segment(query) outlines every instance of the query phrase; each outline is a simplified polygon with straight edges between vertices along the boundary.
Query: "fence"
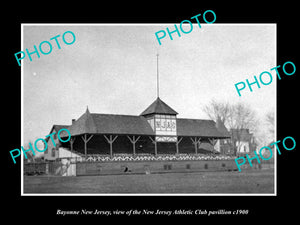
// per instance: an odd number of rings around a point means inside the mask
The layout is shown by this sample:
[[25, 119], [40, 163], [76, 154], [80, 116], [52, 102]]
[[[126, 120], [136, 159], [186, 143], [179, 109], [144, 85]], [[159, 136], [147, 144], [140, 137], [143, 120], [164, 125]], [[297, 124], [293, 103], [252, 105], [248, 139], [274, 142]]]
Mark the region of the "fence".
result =
[[[214, 171], [232, 171], [237, 170], [237, 167], [234, 158], [210, 157], [200, 158], [203, 156], [194, 156], [192, 157], [183, 155], [170, 157], [168, 155], [165, 157], [152, 159], [154, 158], [147, 156], [134, 157], [134, 160], [126, 156], [122, 157], [118, 156], [111, 159], [110, 158], [97, 156], [98, 157], [76, 158], [63, 158], [57, 161], [50, 162], [30, 163], [24, 163], [24, 175], [44, 175], [69, 176], [92, 175], [125, 174], [123, 173], [142, 173], [146, 174], [153, 173], [178, 172]], [[249, 164], [245, 164], [240, 167], [243, 169], [251, 169], [257, 170], [274, 168], [274, 160], [264, 161], [260, 163], [253, 159], [251, 168]]]
[[47, 175], [68, 176], [75, 176], [76, 174], [76, 162], [70, 159], [65, 158], [67, 159], [62, 159], [58, 161], [48, 162], [28, 163], [24, 163], [24, 175]]

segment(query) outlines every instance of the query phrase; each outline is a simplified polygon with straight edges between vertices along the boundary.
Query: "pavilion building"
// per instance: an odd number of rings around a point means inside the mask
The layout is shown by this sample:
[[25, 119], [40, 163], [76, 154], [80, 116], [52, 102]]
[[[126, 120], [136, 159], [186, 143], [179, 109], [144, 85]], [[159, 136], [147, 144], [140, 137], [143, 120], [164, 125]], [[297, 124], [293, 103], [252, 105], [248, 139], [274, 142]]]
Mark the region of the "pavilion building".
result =
[[216, 141], [230, 138], [230, 134], [226, 129], [224, 125], [220, 124], [220, 121], [215, 122], [212, 120], [177, 118], [178, 113], [158, 97], [153, 103], [139, 115], [122, 115], [110, 114], [90, 113], [88, 108], [77, 120], [72, 120], [72, 125], [53, 125], [50, 133], [62, 127], [66, 128], [70, 131], [71, 135], [70, 141], [66, 143], [59, 142], [58, 138], [54, 136], [56, 147], [51, 145], [51, 140], [47, 139], [47, 142], [50, 147], [45, 153], [45, 160], [53, 160], [63, 157], [60, 148], [69, 151], [72, 157], [81, 157], [86, 158], [92, 155], [104, 156], [112, 158], [117, 155], [130, 155], [134, 157], [141, 155], [149, 155], [156, 157], [160, 155], [201, 154], [217, 154], [221, 152]]

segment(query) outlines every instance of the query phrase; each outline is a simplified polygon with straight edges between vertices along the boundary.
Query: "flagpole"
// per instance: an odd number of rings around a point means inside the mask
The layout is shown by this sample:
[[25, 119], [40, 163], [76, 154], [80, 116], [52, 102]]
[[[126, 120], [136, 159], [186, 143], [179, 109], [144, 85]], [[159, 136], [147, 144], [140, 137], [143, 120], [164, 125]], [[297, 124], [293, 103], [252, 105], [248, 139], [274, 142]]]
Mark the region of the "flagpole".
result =
[[157, 52], [157, 99], [159, 96], [159, 76], [158, 63], [158, 58], [159, 54]]

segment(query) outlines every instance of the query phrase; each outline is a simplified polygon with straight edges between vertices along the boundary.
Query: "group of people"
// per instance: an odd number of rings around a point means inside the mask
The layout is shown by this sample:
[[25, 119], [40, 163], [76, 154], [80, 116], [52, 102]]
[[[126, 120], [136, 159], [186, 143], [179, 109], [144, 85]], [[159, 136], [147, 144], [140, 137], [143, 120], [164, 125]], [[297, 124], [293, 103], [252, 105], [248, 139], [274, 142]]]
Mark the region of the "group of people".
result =
[[93, 155], [89, 156], [85, 159], [86, 158], [83, 158], [77, 161], [88, 161], [92, 162], [99, 161], [163, 161], [184, 160], [228, 160], [233, 158], [231, 157], [226, 155], [204, 154], [178, 154], [174, 155], [166, 154], [160, 154], [156, 156], [151, 154], [143, 154], [139, 155], [139, 154], [135, 155], [129, 154], [117, 154], [112, 157], [108, 156], [100, 155]]

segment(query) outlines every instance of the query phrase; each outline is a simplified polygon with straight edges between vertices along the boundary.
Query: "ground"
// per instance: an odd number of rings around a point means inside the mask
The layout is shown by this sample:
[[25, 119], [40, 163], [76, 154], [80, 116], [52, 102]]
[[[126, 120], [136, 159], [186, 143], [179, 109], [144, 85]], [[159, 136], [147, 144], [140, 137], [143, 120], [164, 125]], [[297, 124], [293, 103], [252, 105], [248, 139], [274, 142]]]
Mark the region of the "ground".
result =
[[141, 193], [191, 193], [195, 194], [216, 193], [265, 193], [274, 194], [274, 169], [251, 170], [245, 170], [241, 172], [234, 171], [210, 172], [178, 173], [148, 174], [131, 174], [117, 175], [95, 176], [64, 177], [52, 176], [24, 176], [24, 194], [31, 193], [99, 193]]

